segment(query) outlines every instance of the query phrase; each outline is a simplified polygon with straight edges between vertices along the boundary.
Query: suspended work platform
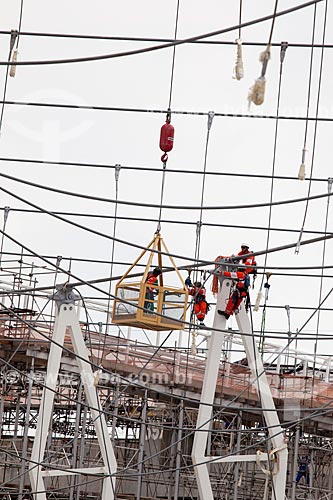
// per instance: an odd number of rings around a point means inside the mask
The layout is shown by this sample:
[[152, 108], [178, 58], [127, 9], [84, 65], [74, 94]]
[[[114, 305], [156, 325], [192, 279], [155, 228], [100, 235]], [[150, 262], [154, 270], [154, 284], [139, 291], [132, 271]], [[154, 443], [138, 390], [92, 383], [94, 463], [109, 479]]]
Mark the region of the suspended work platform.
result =
[[[174, 329], [183, 329], [185, 320], [188, 297], [188, 292], [183, 279], [159, 232], [157, 232], [153, 239], [116, 285], [112, 317], [113, 324], [125, 325], [160, 331]], [[134, 277], [130, 278], [130, 273], [145, 255], [149, 257], [141, 281]], [[156, 279], [155, 283], [147, 282], [153, 267], [154, 256], [157, 261], [157, 267], [163, 271]], [[163, 270], [162, 253], [166, 254], [170, 264]], [[166, 276], [170, 280], [175, 279], [175, 275], [172, 271], [176, 272], [176, 282], [170, 286], [164, 283]]]

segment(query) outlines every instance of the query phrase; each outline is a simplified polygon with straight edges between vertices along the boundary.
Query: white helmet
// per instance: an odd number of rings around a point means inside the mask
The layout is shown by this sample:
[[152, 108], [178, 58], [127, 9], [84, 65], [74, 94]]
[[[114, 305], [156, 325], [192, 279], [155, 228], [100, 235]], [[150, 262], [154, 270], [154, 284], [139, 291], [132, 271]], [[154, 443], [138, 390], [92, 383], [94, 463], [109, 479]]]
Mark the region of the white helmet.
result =
[[249, 248], [250, 247], [248, 243], [242, 243], [241, 246], [242, 249], [244, 247]]

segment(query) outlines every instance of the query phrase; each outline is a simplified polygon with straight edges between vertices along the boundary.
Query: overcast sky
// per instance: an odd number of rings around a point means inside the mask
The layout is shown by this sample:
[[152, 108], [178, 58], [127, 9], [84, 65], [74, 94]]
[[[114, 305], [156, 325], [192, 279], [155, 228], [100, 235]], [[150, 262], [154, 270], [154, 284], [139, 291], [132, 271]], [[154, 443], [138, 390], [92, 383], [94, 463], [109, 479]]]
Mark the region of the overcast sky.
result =
[[[142, 167], [161, 168], [159, 141], [160, 129], [166, 114], [127, 111], [64, 109], [7, 104], [5, 108], [0, 143], [2, 159], [11, 158], [130, 166], [136, 169], [120, 170], [119, 200], [160, 203], [162, 172], [146, 172]], [[240, 82], [232, 78], [237, 46], [205, 43], [183, 45], [176, 47], [171, 109], [182, 113], [171, 115], [175, 131], [174, 148], [168, 159], [163, 204], [200, 207], [203, 175], [172, 172], [178, 170], [203, 172], [208, 117], [190, 113], [207, 112], [276, 116], [281, 48], [273, 46], [267, 72], [265, 103], [248, 109], [248, 90], [260, 74], [259, 54], [264, 47], [243, 45], [245, 77]], [[15, 78], [9, 78], [6, 97], [8, 101], [64, 104], [163, 111], [168, 107], [173, 48], [153, 52], [93, 62], [71, 64], [19, 66]], [[208, 144], [206, 171], [234, 174], [227, 176], [206, 175], [203, 205], [230, 206], [270, 202], [271, 179], [247, 178], [246, 173], [272, 175], [276, 119], [215, 116]], [[50, 2], [24, 0], [22, 32], [59, 33], [121, 37], [174, 38], [177, 1], [96, 1], [79, 0]], [[55, 220], [51, 216], [11, 211], [6, 229], [9, 234], [38, 254], [110, 261], [112, 241]], [[116, 198], [114, 169], [23, 163], [1, 160], [1, 172], [45, 186], [112, 199]], [[121, 52], [150, 46], [161, 42], [122, 41], [29, 36], [22, 35], [19, 41], [19, 61], [51, 60]], [[275, 176], [292, 176], [292, 180], [273, 180], [273, 201], [307, 197], [309, 182], [296, 179], [302, 155], [306, 121], [280, 118], [277, 128]], [[283, 307], [267, 309], [266, 330], [287, 332], [288, 326], [285, 305], [314, 308], [332, 287], [332, 280], [315, 278], [272, 275], [268, 305]], [[186, 38], [237, 25], [239, 17], [239, 2], [180, 0], [177, 38]], [[305, 118], [308, 98], [311, 48], [289, 46], [285, 57], [281, 82], [280, 115]], [[114, 205], [45, 191], [3, 178], [0, 186], [49, 211], [114, 215]], [[200, 259], [214, 260], [216, 256], [238, 253], [241, 241], [247, 241], [253, 251], [266, 249], [267, 230], [202, 226]], [[195, 253], [196, 226], [177, 223], [181, 221], [196, 222], [200, 216], [199, 210], [164, 209], [161, 217], [176, 222], [162, 224], [162, 234], [171, 252], [186, 257], [186, 261], [176, 260], [179, 265], [190, 262]], [[318, 121], [315, 140], [315, 121], [308, 121], [306, 171], [309, 176], [314, 145], [313, 178], [326, 179], [333, 175], [331, 163], [332, 125], [330, 121]], [[315, 7], [311, 6], [276, 19], [272, 39], [273, 43], [311, 44]], [[292, 249], [268, 255], [267, 267], [332, 265], [332, 242], [328, 240], [324, 256], [322, 243], [302, 247], [297, 256]], [[267, 228], [269, 212], [267, 208], [203, 210], [203, 223]], [[324, 50], [318, 117], [333, 119], [332, 89], [333, 49]], [[143, 246], [150, 242], [156, 228], [156, 222], [132, 222], [118, 219], [116, 229], [117, 238]], [[304, 215], [305, 203], [273, 206], [271, 228], [300, 230]], [[325, 231], [327, 197], [309, 202], [305, 231]], [[275, 0], [243, 0], [242, 22], [273, 14]], [[1, 31], [18, 29], [20, 0], [4, 0], [0, 6]], [[84, 280], [110, 276], [110, 266], [105, 264], [85, 264], [73, 261], [72, 272]], [[320, 74], [321, 48], [314, 48], [313, 55], [309, 116], [315, 118]], [[268, 43], [271, 20], [242, 29], [242, 42]], [[118, 205], [119, 217], [157, 218], [159, 209]], [[67, 216], [71, 219], [108, 235], [113, 235], [113, 220]], [[269, 248], [297, 242], [298, 232], [270, 231]], [[116, 243], [115, 261], [132, 262], [140, 252], [137, 248]], [[315, 43], [322, 44], [325, 4], [324, 0], [316, 6]], [[312, 312], [306, 309], [291, 311], [291, 330], [301, 328]], [[332, 312], [322, 311], [318, 328], [322, 333], [331, 334]], [[32, 208], [2, 192], [0, 207]], [[333, 44], [333, 11], [328, 8], [325, 44]], [[8, 59], [9, 35], [0, 34], [1, 61]], [[327, 180], [312, 182], [311, 195], [327, 193]], [[238, 30], [206, 40], [234, 41], [238, 36]], [[279, 0], [278, 11], [303, 3]], [[317, 352], [328, 352], [333, 341], [321, 341]], [[4, 251], [21, 251], [18, 246], [5, 239]], [[318, 315], [305, 328], [306, 332], [316, 332]], [[39, 284], [53, 284], [53, 276], [39, 277]], [[253, 314], [256, 328], [260, 328], [262, 316], [261, 312]], [[298, 344], [307, 351], [313, 352], [312, 341]], [[127, 267], [115, 265], [114, 275], [122, 274]], [[251, 297], [254, 303], [260, 283], [259, 277]], [[1, 86], [5, 79], [5, 66], [0, 67]], [[329, 297], [323, 307], [332, 308], [333, 297]], [[332, 232], [332, 218], [329, 213], [327, 231]], [[206, 323], [210, 326], [214, 317], [211, 310]], [[312, 273], [320, 276], [321, 270], [296, 272]], [[95, 292], [85, 289], [85, 295], [94, 296]], [[316, 235], [304, 233], [303, 240]], [[333, 275], [329, 268], [324, 275]]]

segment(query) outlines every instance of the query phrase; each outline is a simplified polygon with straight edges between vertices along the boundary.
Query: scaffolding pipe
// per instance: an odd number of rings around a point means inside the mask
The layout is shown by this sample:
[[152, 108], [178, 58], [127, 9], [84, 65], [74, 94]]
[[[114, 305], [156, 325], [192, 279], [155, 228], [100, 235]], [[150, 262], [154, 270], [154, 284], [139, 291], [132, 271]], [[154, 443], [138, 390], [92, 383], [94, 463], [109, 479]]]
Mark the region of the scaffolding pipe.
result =
[[298, 425], [296, 428], [294, 444], [293, 466], [292, 471], [293, 471], [292, 486], [291, 496], [291, 500], [295, 500], [296, 496], [296, 479], [298, 467], [298, 452], [299, 446], [300, 432], [300, 428]]
[[136, 500], [140, 500], [141, 496], [142, 484], [142, 477], [143, 466], [144, 450], [146, 431], [146, 426], [147, 404], [147, 390], [145, 390], [142, 410], [141, 419], [140, 433], [139, 442], [138, 465], [138, 480], [137, 487]]
[[[237, 417], [237, 437], [236, 450], [236, 454], [239, 454], [240, 450], [241, 437], [242, 419], [242, 412], [239, 412], [238, 416]], [[234, 468], [234, 500], [238, 500], [238, 489], [239, 473], [239, 469], [240, 465], [237, 461]]]
[[27, 403], [25, 415], [24, 428], [22, 447], [22, 461], [20, 471], [20, 478], [19, 485], [18, 500], [23, 500], [23, 493], [25, 478], [25, 472], [27, 452], [28, 438], [29, 425], [31, 404], [32, 388], [33, 384], [34, 364], [34, 358], [32, 358], [30, 371], [28, 379], [29, 381], [28, 385], [28, 389], [26, 399]]
[[182, 456], [181, 452], [182, 444], [182, 431], [184, 419], [184, 403], [182, 400], [180, 403], [179, 418], [178, 426], [179, 424], [177, 439], [176, 465], [175, 479], [174, 492], [174, 500], [178, 500], [179, 496], [180, 473], [181, 456]]

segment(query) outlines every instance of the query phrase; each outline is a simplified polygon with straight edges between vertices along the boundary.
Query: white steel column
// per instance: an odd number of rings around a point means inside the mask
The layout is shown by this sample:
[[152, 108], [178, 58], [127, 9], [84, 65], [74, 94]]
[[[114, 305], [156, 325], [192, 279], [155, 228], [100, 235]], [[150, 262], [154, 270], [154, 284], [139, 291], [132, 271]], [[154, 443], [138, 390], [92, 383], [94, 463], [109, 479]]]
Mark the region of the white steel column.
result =
[[[107, 427], [105, 417], [101, 410], [100, 402], [94, 382], [94, 376], [92, 368], [89, 362], [89, 354], [84, 341], [74, 304], [75, 295], [67, 285], [66, 289], [57, 293], [54, 298], [58, 301], [58, 310], [49, 354], [46, 378], [40, 408], [35, 438], [32, 450], [31, 461], [37, 465], [31, 465], [29, 472], [32, 489], [34, 493], [34, 500], [47, 500], [45, 489], [44, 476], [76, 475], [81, 473], [104, 476], [103, 483], [103, 491], [101, 500], [113, 500], [115, 495], [115, 475], [117, 468], [116, 460]], [[52, 413], [55, 394], [59, 372], [65, 334], [67, 328], [70, 333], [74, 351], [78, 355], [76, 359], [84, 388], [90, 413], [93, 420], [103, 462], [102, 467], [74, 469], [68, 471], [58, 470], [54, 468], [48, 470], [42, 466]]]
[[[245, 349], [246, 355], [253, 379], [253, 385], [257, 390], [263, 410], [263, 414], [268, 430], [273, 449], [277, 461], [277, 465], [276, 469], [272, 475], [273, 482], [272, 493], [272, 500], [284, 500], [286, 487], [286, 480], [288, 460], [288, 452], [283, 430], [281, 426], [264, 368], [251, 327], [248, 315], [245, 310], [244, 300], [237, 315], [236, 313], [236, 319]], [[271, 459], [275, 459], [272, 454]]]
[[[267, 425], [269, 434], [273, 447], [273, 453], [256, 455], [233, 455], [225, 457], [214, 457], [214, 463], [257, 461], [258, 460], [266, 462], [273, 460], [278, 463], [274, 469], [272, 495], [272, 500], [284, 500], [285, 494], [287, 463], [288, 453], [283, 434], [263, 366], [245, 309], [244, 304], [242, 304], [236, 318], [244, 345], [252, 378], [252, 384], [257, 388], [263, 410], [263, 415]], [[213, 330], [209, 341], [207, 359], [198, 416], [192, 451], [192, 458], [199, 494], [201, 500], [214, 500], [207, 463], [213, 458], [206, 455], [209, 428], [211, 419], [221, 355], [224, 339], [223, 332]], [[213, 329], [225, 330], [226, 326], [226, 319], [217, 313], [218, 308], [224, 311], [232, 282], [230, 279], [223, 279], [219, 276], [222, 282], [218, 294], [213, 325]]]
[[[224, 341], [224, 336], [223, 332], [212, 330], [211, 336], [208, 342], [208, 350], [206, 367], [197, 421], [197, 432], [195, 432], [192, 453], [192, 459], [199, 492], [200, 500], [213, 500], [213, 496], [207, 464], [206, 449], [208, 438], [208, 433], [210, 426], [210, 421], [212, 414], [212, 406], [214, 401], [221, 354]], [[218, 309], [224, 310], [229, 293], [231, 282], [230, 280], [223, 280], [222, 287], [218, 295], [213, 325], [213, 329], [225, 329], [226, 325], [226, 319], [217, 313]]]

